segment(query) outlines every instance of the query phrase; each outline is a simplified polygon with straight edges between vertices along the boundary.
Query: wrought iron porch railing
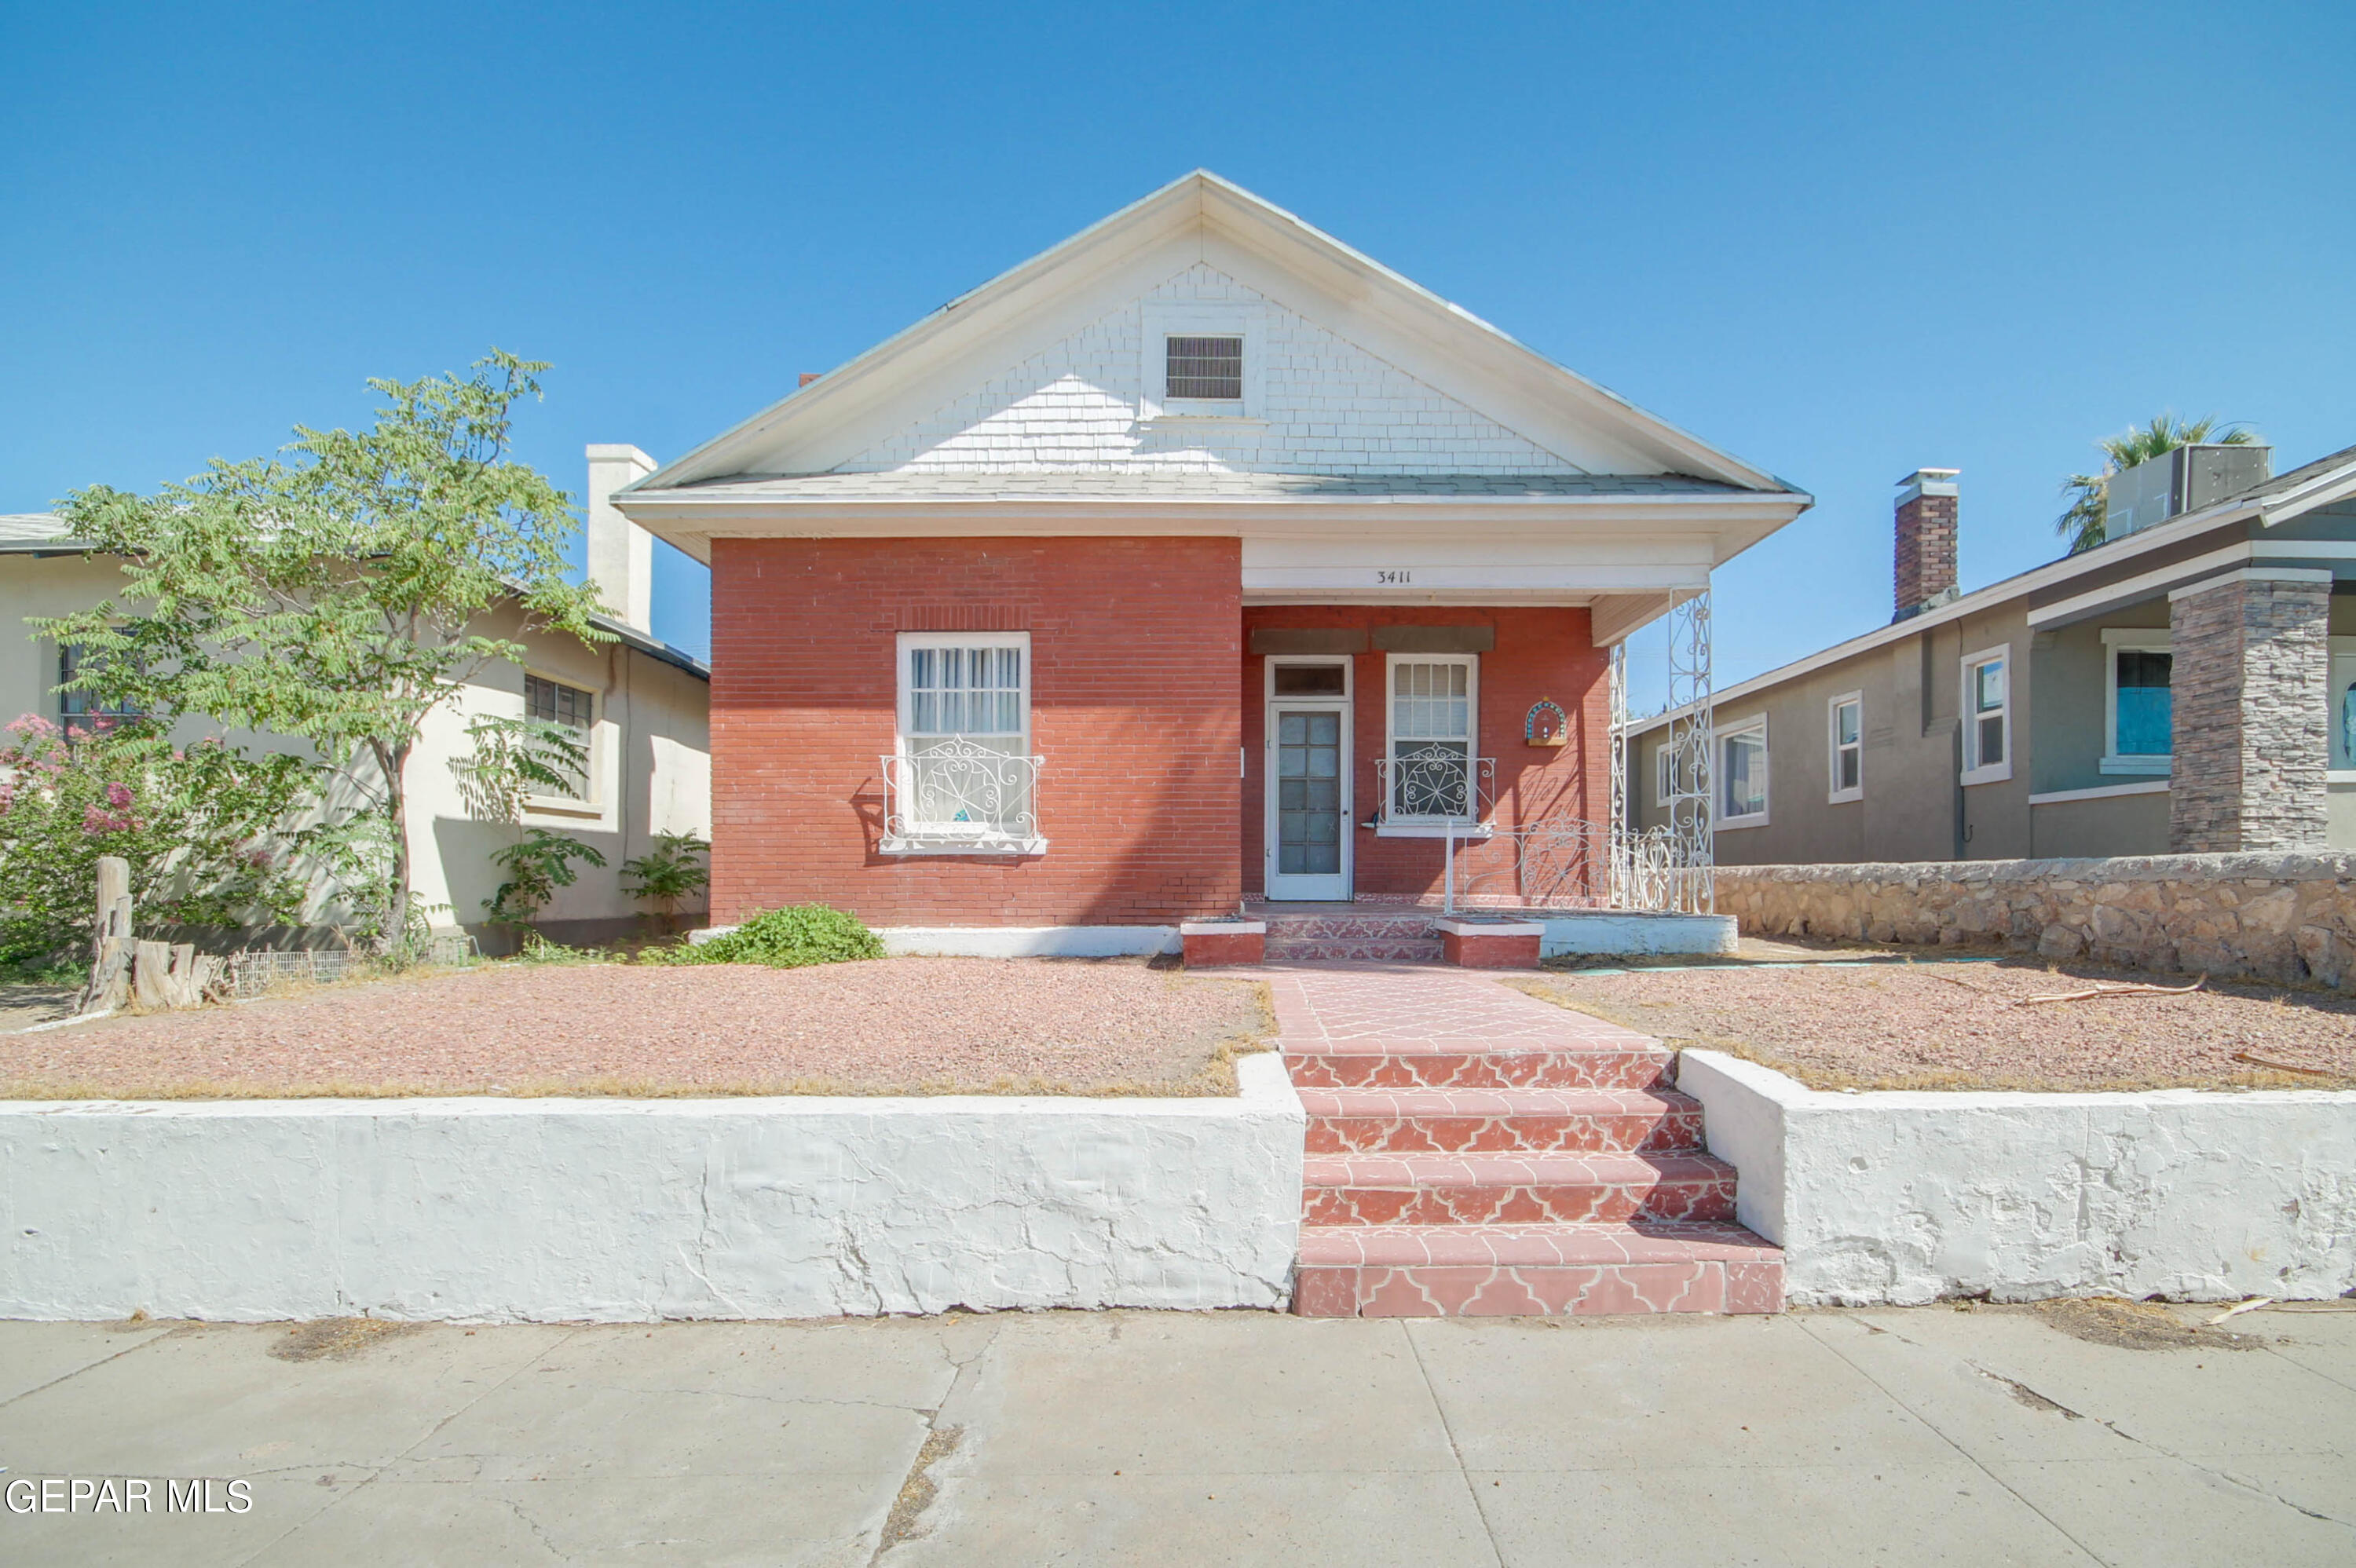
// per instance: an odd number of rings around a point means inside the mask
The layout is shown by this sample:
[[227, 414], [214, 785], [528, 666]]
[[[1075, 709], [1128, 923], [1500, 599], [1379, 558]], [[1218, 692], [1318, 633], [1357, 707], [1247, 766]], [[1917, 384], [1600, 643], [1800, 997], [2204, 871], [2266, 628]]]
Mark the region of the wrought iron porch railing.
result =
[[960, 736], [925, 745], [922, 750], [881, 758], [887, 796], [880, 851], [889, 854], [1039, 854], [1046, 848], [1037, 816], [1038, 777], [1045, 759], [1001, 752]]
[[1709, 912], [1710, 868], [1681, 864], [1678, 837], [1664, 827], [1635, 835], [1612, 831], [1608, 825], [1574, 817], [1534, 822], [1508, 827], [1490, 825], [1484, 847], [1471, 852], [1448, 880], [1450, 907], [1610, 908], [1663, 912]]

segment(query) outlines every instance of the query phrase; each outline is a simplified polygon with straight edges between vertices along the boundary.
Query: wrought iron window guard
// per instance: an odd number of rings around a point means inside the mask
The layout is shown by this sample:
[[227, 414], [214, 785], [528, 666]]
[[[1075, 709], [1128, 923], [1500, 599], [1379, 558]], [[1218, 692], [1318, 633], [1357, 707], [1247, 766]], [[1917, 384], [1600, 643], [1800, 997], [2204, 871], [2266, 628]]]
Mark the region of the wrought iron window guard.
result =
[[958, 735], [906, 754], [885, 755], [880, 760], [886, 787], [886, 807], [879, 851], [887, 854], [1028, 855], [1044, 852], [1046, 841], [1040, 832], [1037, 813], [1038, 777], [1045, 759], [1001, 752]]
[[1485, 836], [1494, 802], [1494, 758], [1468, 756], [1463, 747], [1435, 743], [1375, 761], [1380, 805], [1373, 824], [1379, 832], [1406, 832], [1432, 837], [1472, 837]]

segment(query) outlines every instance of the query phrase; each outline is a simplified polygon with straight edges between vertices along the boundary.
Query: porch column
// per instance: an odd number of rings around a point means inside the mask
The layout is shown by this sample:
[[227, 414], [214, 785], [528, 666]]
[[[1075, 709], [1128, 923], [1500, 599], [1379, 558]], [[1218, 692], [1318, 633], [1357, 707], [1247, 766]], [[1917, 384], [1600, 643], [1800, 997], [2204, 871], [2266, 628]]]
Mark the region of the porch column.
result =
[[2170, 597], [2173, 763], [2170, 788], [2169, 848], [2178, 853], [2289, 849], [2325, 844], [2329, 745], [2328, 619], [2332, 574], [2319, 570], [2252, 568], [2171, 592]]

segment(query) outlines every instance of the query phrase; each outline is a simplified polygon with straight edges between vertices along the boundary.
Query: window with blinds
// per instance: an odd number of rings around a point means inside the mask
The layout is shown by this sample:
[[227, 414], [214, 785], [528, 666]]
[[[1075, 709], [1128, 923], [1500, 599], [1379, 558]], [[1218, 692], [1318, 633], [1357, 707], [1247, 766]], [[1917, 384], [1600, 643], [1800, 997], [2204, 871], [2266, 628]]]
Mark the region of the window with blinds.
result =
[[[527, 672], [524, 686], [526, 717], [531, 720], [557, 725], [574, 731], [585, 752], [594, 733], [594, 693]], [[566, 787], [555, 792], [568, 799], [587, 800], [589, 783], [585, 774], [573, 774]]]

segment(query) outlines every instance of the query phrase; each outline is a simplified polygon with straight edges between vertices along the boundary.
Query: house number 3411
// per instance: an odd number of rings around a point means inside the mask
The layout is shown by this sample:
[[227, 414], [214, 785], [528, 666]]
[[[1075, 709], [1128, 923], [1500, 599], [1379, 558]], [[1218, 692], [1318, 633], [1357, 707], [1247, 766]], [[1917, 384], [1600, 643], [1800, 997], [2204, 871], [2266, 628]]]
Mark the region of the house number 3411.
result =
[[1377, 570], [1376, 574], [1378, 585], [1392, 586], [1410, 585], [1412, 579], [1411, 570]]

